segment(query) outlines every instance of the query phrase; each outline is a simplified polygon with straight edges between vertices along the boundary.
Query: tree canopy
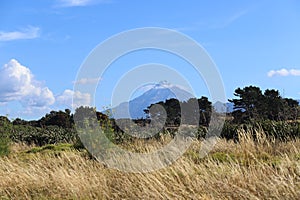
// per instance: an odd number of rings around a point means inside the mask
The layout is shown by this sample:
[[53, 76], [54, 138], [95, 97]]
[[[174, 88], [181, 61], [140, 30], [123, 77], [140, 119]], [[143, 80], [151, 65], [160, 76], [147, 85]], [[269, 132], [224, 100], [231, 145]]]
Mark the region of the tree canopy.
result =
[[238, 88], [236, 89], [234, 95], [238, 98], [234, 99], [229, 99], [229, 102], [232, 102], [234, 105], [234, 111], [232, 112], [235, 122], [243, 122], [251, 120], [259, 120], [266, 119], [279, 121], [282, 120], [291, 120], [296, 119], [299, 115], [299, 105], [298, 101], [288, 98], [282, 98], [278, 90], [270, 89], [265, 90], [263, 94], [262, 91], [259, 87], [253, 86], [247, 86], [242, 89]]
[[162, 101], [155, 104], [152, 104], [146, 109], [144, 111], [148, 116], [150, 118], [160, 119], [158, 118], [165, 115], [161, 112], [166, 112], [166, 121], [165, 126], [177, 126], [181, 124], [181, 123], [185, 124], [194, 125], [203, 125], [208, 126], [211, 117], [212, 109], [212, 104], [207, 97], [202, 97], [198, 99], [196, 98], [192, 98], [187, 101], [181, 102], [176, 99], [170, 99], [163, 102]]

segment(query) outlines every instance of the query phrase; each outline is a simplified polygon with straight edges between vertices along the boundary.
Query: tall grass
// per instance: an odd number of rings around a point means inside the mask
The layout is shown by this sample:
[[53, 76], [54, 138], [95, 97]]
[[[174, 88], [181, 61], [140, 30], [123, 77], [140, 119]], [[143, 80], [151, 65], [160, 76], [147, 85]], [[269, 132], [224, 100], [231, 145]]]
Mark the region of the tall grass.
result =
[[[249, 133], [241, 130], [238, 134], [239, 143], [220, 139], [214, 148], [207, 157], [200, 159], [197, 155], [201, 145], [201, 141], [195, 141], [186, 153], [169, 167], [149, 173], [125, 173], [108, 168], [88, 156], [87, 152], [74, 150], [70, 147], [59, 148], [49, 147], [36, 150], [32, 147], [16, 145], [12, 148], [13, 153], [0, 159], [0, 197], [4, 199], [300, 199], [300, 140], [296, 139], [285, 142], [266, 137], [262, 130], [256, 130], [256, 136], [255, 141]], [[148, 151], [149, 145], [144, 144], [139, 141], [129, 148], [135, 151]], [[155, 144], [156, 140], [149, 140], [148, 143]]]

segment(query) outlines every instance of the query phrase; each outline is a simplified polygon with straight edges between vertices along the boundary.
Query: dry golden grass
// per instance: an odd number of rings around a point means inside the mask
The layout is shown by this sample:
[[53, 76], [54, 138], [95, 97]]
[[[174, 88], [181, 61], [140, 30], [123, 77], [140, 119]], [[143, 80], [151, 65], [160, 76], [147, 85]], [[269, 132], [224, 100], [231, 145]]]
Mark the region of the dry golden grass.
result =
[[26, 152], [31, 148], [23, 145], [14, 147], [14, 152], [7, 157], [0, 158], [0, 198], [5, 199], [300, 199], [300, 139], [288, 142], [278, 142], [274, 140], [267, 139], [262, 132], [258, 130], [259, 140], [255, 142], [243, 132], [240, 133], [241, 143], [236, 143], [220, 139], [217, 144], [207, 157], [200, 159], [198, 153], [201, 143], [196, 140], [187, 152], [171, 166], [151, 173], [125, 173], [105, 167], [96, 161], [88, 157], [87, 153], [69, 149], [65, 146], [59, 150], [45, 150]]

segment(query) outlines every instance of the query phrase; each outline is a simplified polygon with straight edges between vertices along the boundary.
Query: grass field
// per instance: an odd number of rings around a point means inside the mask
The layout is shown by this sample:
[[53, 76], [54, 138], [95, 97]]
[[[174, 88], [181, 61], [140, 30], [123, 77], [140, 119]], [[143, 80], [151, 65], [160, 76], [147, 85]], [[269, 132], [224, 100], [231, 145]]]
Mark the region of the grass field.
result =
[[[300, 139], [284, 142], [280, 142], [266, 138], [262, 132], [257, 132], [259, 138], [255, 143], [248, 133], [240, 132], [240, 144], [220, 139], [214, 148], [207, 157], [200, 159], [198, 153], [201, 143], [196, 140], [185, 154], [169, 167], [149, 173], [126, 173], [107, 168], [100, 163], [90, 158], [87, 152], [74, 150], [70, 144], [51, 145], [40, 147], [34, 147], [18, 144], [14, 144], [11, 149], [12, 153], [8, 156], [0, 157], [0, 199], [300, 199]], [[139, 144], [137, 148], [142, 148], [144, 144]], [[149, 142], [156, 143], [154, 140]]]

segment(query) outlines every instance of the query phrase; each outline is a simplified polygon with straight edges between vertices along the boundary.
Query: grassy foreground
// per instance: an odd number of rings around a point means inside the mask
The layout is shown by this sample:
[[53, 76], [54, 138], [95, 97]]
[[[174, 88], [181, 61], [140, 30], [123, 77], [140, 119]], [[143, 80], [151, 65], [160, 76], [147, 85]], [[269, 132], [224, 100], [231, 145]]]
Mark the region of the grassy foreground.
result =
[[259, 140], [254, 143], [253, 138], [246, 136], [250, 134], [240, 132], [240, 144], [220, 139], [217, 144], [207, 157], [200, 159], [198, 153], [201, 143], [196, 140], [187, 152], [171, 166], [151, 173], [125, 173], [107, 168], [89, 157], [86, 152], [74, 150], [71, 145], [65, 144], [55, 146], [49, 145], [42, 148], [25, 146], [18, 144], [14, 144], [11, 155], [0, 158], [0, 199], [300, 199], [300, 139], [287, 142], [280, 142], [265, 138], [263, 133], [257, 132]]

